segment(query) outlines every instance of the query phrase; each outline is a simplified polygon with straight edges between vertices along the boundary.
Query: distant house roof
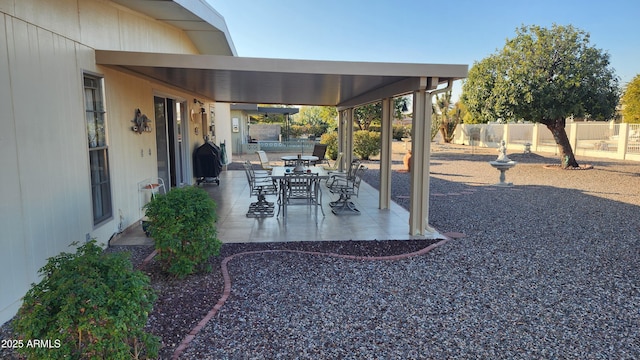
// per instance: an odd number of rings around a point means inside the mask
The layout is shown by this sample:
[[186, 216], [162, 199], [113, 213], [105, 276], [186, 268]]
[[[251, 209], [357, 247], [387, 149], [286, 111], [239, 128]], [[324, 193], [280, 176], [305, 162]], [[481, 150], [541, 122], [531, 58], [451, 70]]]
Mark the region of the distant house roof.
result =
[[158, 20], [172, 25], [184, 31], [202, 54], [236, 56], [237, 54], [227, 26], [223, 16], [216, 11], [204, 0], [111, 0], [114, 2]]

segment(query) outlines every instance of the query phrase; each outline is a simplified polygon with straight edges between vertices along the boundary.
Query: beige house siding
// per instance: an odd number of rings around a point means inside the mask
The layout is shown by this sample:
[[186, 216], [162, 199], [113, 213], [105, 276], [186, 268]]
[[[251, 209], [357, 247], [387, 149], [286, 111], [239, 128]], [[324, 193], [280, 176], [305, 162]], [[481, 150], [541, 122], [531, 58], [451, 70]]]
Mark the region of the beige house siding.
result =
[[[147, 178], [157, 176], [155, 132], [138, 134], [130, 130], [135, 109], [139, 109], [150, 118], [154, 119], [153, 94], [161, 93], [186, 103], [188, 115], [196, 96], [109, 68], [96, 66], [93, 48], [195, 54], [198, 50], [185, 34], [178, 29], [104, 0], [0, 0], [0, 144], [0, 289], [0, 324], [10, 319], [20, 306], [20, 300], [32, 282], [38, 282], [37, 270], [45, 264], [47, 258], [64, 251], [74, 251], [68, 246], [75, 241], [82, 242], [88, 234], [104, 244], [115, 233], [137, 222], [141, 216], [137, 183]], [[103, 76], [106, 111], [113, 212], [113, 218], [97, 226], [93, 225], [83, 86], [83, 71]], [[202, 123], [190, 123], [186, 138], [190, 150], [203, 143], [201, 134], [196, 136], [194, 128]]]

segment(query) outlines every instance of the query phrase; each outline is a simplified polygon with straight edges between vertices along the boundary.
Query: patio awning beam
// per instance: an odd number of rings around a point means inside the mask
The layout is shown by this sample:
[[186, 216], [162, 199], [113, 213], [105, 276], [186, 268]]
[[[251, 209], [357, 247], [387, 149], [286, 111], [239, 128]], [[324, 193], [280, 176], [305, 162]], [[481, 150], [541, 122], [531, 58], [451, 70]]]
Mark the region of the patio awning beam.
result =
[[392, 98], [410, 94], [421, 89], [426, 89], [430, 90], [434, 89], [440, 84], [447, 83], [448, 78], [441, 78], [437, 76], [432, 77], [417, 77], [407, 78], [385, 86], [380, 88], [374, 89], [368, 92], [347, 100], [337, 105], [338, 110], [339, 110], [351, 107], [356, 107], [371, 103], [380, 101], [386, 98]]
[[217, 102], [263, 104], [282, 104], [334, 106], [344, 109], [361, 105], [389, 97], [393, 97], [414, 92], [425, 78], [433, 78], [457, 80], [466, 77], [468, 65], [416, 64], [303, 60], [251, 58], [211, 55], [173, 54], [101, 50], [95, 50], [96, 64], [110, 66], [192, 92]]

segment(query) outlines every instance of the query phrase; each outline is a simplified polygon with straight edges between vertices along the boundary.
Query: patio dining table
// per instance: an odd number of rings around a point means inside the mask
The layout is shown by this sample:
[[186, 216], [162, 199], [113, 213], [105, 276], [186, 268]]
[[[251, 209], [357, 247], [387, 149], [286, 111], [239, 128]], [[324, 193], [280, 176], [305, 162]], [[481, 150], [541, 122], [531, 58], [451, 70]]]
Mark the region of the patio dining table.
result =
[[[281, 156], [281, 160], [283, 160], [285, 164], [285, 166], [290, 165], [295, 165], [296, 161], [298, 160], [298, 156], [296, 155], [284, 155], [286, 156]], [[303, 155], [299, 157], [301, 158], [300, 159], [304, 164], [308, 166], [309, 165], [313, 162], [317, 162], [319, 159], [319, 157], [311, 155]]]
[[[286, 178], [287, 174], [294, 174], [294, 167], [290, 166], [285, 166], [283, 167], [275, 167], [272, 169], [271, 178], [278, 181], [279, 189], [279, 199], [278, 201], [280, 205], [283, 205], [286, 200], [286, 195], [287, 190], [286, 185]], [[304, 166], [304, 173], [317, 174], [317, 179], [320, 180], [324, 179], [328, 179], [330, 175], [328, 171], [321, 167], [311, 166]], [[283, 217], [286, 222], [287, 211], [287, 206], [282, 206]], [[297, 159], [297, 155], [295, 158]]]

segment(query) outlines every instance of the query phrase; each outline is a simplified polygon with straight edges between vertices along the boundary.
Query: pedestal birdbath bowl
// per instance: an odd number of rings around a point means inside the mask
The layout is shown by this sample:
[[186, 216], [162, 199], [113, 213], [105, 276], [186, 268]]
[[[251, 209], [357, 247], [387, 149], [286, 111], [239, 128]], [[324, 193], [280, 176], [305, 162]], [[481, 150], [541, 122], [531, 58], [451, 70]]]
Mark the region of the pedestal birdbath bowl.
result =
[[513, 161], [507, 157], [506, 152], [506, 148], [505, 141], [503, 140], [499, 149], [499, 155], [497, 159], [493, 161], [489, 161], [489, 164], [500, 171], [499, 182], [494, 186], [499, 186], [506, 187], [513, 186], [513, 184], [505, 181], [506, 177], [505, 172], [516, 165], [518, 162]]

